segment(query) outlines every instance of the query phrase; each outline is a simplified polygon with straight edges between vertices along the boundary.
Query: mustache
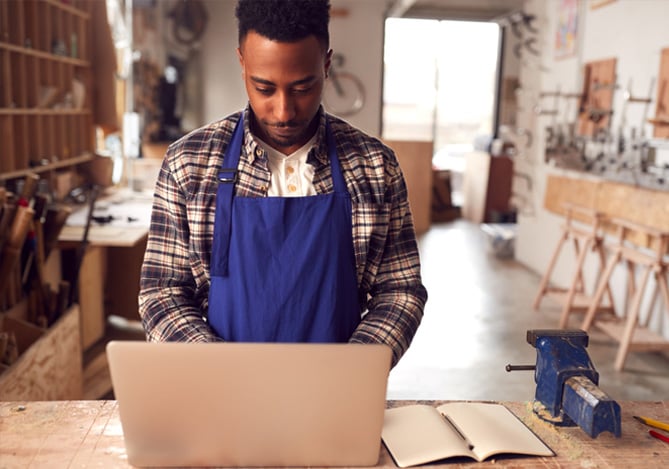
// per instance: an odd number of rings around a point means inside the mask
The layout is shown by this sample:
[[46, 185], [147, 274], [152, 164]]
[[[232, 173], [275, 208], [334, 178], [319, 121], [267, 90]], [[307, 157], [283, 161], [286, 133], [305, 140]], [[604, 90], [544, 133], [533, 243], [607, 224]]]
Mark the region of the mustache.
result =
[[280, 128], [295, 128], [300, 126], [300, 122], [296, 121], [277, 122], [271, 123], [273, 122], [263, 121], [264, 124], [269, 127]]

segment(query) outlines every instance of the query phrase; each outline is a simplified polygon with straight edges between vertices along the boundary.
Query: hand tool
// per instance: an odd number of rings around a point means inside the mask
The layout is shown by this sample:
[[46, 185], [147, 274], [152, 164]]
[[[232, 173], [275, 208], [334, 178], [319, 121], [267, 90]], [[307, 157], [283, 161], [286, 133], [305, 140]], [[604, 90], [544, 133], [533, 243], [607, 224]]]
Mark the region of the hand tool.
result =
[[579, 426], [590, 436], [594, 438], [604, 431], [609, 431], [617, 437], [621, 437], [621, 418], [620, 405], [603, 392], [598, 386], [599, 375], [587, 353], [588, 337], [587, 333], [581, 330], [527, 330], [527, 342], [537, 349], [536, 365], [507, 365], [507, 372], [522, 369], [535, 369], [536, 390], [533, 408], [538, 417], [559, 426]]
[[3, 209], [2, 214], [0, 217], [0, 253], [9, 233], [10, 227], [15, 215], [16, 209], [16, 204], [13, 202], [6, 202]]
[[33, 198], [37, 190], [38, 184], [40, 178], [38, 174], [33, 173], [29, 173], [23, 180], [23, 184], [21, 192], [19, 199], [19, 205], [30, 206]]
[[89, 232], [95, 207], [95, 203], [99, 192], [99, 187], [96, 185], [91, 185], [88, 192], [89, 204], [87, 218], [83, 234], [82, 239], [77, 249], [74, 273], [72, 280], [70, 301], [69, 304], [79, 301], [79, 290], [78, 286], [79, 282], [79, 274], [88, 243]]
[[27, 206], [19, 206], [16, 211], [9, 235], [2, 251], [2, 260], [0, 264], [0, 298], [9, 284], [6, 280], [13, 271], [20, 257], [22, 249], [24, 243], [34, 215], [34, 210]]

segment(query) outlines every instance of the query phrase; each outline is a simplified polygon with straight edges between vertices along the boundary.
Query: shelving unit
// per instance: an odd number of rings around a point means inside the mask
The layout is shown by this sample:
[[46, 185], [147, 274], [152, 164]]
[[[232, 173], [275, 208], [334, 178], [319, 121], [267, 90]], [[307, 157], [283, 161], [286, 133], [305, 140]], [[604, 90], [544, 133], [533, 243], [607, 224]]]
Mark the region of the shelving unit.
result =
[[[20, 194], [24, 194], [31, 208], [38, 204], [33, 192], [25, 190], [31, 172], [49, 182], [49, 188], [70, 189], [66, 182], [75, 168], [94, 159], [95, 145], [92, 51], [93, 13], [100, 2], [88, 0], [0, 0], [0, 186], [5, 194], [11, 194], [0, 208], [7, 233], [16, 226]], [[11, 295], [0, 299], [0, 331], [5, 332], [6, 344], [15, 342], [10, 359], [5, 356], [0, 364], [0, 394], [6, 397], [29, 399], [76, 399], [82, 396], [82, 350], [81, 331], [86, 312], [75, 303], [50, 321], [47, 314], [36, 317], [33, 313], [59, 296], [60, 290], [54, 292], [54, 285], [61, 286], [59, 267], [47, 268], [44, 240], [45, 220], [30, 216], [28, 231], [32, 230], [36, 244], [32, 271], [28, 261], [4, 256], [9, 252], [21, 252], [28, 242], [21, 238], [11, 246], [5, 236], [0, 244], [0, 259], [9, 265], [3, 272], [0, 285], [16, 287]], [[57, 206], [61, 198], [54, 189], [53, 200], [48, 196], [45, 203]]]
[[3, 142], [0, 160], [0, 181], [21, 177], [29, 172], [48, 173], [65, 167], [77, 165], [92, 159], [95, 146], [95, 132], [92, 120], [91, 101], [92, 84], [89, 40], [91, 32], [90, 14], [91, 2], [84, 0], [0, 0], [0, 138]]

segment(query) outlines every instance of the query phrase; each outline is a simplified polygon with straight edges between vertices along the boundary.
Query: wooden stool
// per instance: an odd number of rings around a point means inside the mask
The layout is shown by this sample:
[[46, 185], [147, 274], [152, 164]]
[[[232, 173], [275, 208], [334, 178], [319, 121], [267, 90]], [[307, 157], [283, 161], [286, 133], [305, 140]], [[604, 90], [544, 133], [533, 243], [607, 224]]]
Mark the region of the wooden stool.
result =
[[[533, 309], [538, 310], [543, 296], [549, 296], [563, 305], [559, 323], [559, 328], [566, 328], [570, 314], [574, 312], [585, 313], [591, 305], [591, 299], [586, 295], [583, 268], [588, 252], [596, 252], [599, 260], [599, 270], [597, 276], [599, 278], [606, 261], [603, 242], [602, 223], [605, 217], [601, 213], [591, 209], [573, 204], [564, 204], [566, 211], [566, 221], [562, 228], [562, 235], [559, 240], [540, 283], [539, 290], [533, 304]], [[565, 244], [568, 240], [572, 240], [577, 258], [573, 279], [568, 289], [558, 288], [549, 286], [550, 279], [554, 268]], [[613, 297], [607, 281], [604, 290], [608, 299], [608, 306], [598, 309], [603, 312], [615, 313], [614, 308]], [[589, 225], [589, 229], [583, 229], [573, 225], [576, 218]]]
[[[669, 247], [669, 232], [660, 230], [615, 218], [610, 221], [617, 226], [617, 242], [594, 295], [593, 300], [586, 314], [581, 328], [586, 331], [594, 324], [609, 336], [620, 342], [614, 366], [619, 371], [623, 369], [627, 355], [631, 351], [669, 350], [669, 340], [647, 329], [650, 313], [643, 323], [639, 323], [640, 307], [651, 272], [655, 278], [656, 286], [652, 299], [651, 308], [654, 306], [659, 290], [662, 294], [665, 308], [669, 308], [669, 289], [667, 283], [667, 255]], [[627, 286], [626, 313], [624, 317], [595, 322], [595, 315], [614, 269], [619, 262], [625, 262], [627, 267]], [[635, 270], [637, 266], [643, 269], [638, 287], [636, 283]], [[647, 248], [644, 252], [640, 248]]]

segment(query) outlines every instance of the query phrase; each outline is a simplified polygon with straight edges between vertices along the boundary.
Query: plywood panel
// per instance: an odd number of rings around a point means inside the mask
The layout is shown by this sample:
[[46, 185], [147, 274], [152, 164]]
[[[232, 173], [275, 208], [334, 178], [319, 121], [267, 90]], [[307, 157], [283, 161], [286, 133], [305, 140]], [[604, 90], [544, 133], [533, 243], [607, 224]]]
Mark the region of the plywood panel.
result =
[[395, 152], [406, 181], [409, 201], [417, 234], [423, 233], [429, 229], [431, 222], [432, 178], [432, 167], [433, 143], [422, 141], [386, 141], [385, 143]]
[[654, 126], [653, 134], [655, 138], [669, 138], [669, 48], [662, 49], [659, 71], [658, 90], [657, 95], [655, 116], [651, 121]]
[[584, 86], [579, 109], [579, 135], [593, 136], [601, 129], [608, 129], [612, 111], [613, 96], [616, 84], [616, 58], [588, 62], [584, 68]]
[[79, 334], [79, 307], [73, 306], [63, 316], [23, 353], [11, 367], [0, 375], [0, 400], [9, 401], [82, 399], [82, 372], [81, 349]]
[[[597, 184], [592, 181], [560, 176], [548, 175], [546, 189], [544, 199], [544, 205], [546, 209], [554, 213], [565, 216], [566, 212], [565, 204], [572, 204], [579, 205], [586, 208], [594, 209], [596, 204], [596, 192]], [[574, 217], [578, 219], [577, 213]]]
[[466, 155], [466, 166], [463, 181], [463, 201], [462, 214], [464, 218], [475, 223], [492, 222], [497, 221], [494, 214], [501, 215], [509, 212], [512, 187], [513, 169], [513, 161], [507, 156], [493, 156], [485, 152], [473, 152]]
[[81, 343], [84, 350], [90, 347], [104, 336], [106, 321], [104, 302], [104, 281], [107, 263], [106, 249], [101, 247], [89, 246], [86, 250], [79, 275], [79, 301], [83, 315], [81, 319]]
[[[544, 203], [545, 208], [550, 211], [562, 215], [566, 214], [564, 203], [571, 203], [595, 210], [610, 218], [619, 218], [662, 231], [669, 231], [669, 192], [659, 191], [608, 181], [575, 178], [563, 176], [549, 175], [547, 181]], [[640, 236], [631, 238], [640, 245], [646, 246], [645, 237]], [[613, 227], [606, 230], [613, 233]], [[579, 219], [576, 213], [575, 218]]]

